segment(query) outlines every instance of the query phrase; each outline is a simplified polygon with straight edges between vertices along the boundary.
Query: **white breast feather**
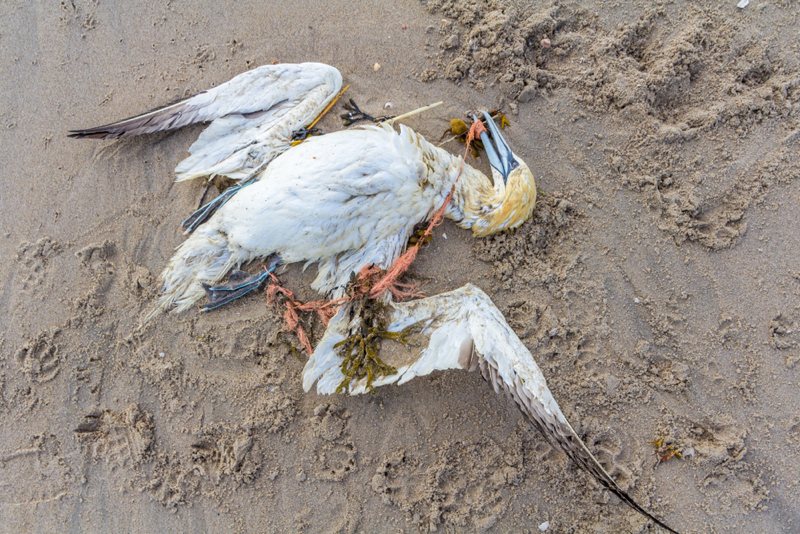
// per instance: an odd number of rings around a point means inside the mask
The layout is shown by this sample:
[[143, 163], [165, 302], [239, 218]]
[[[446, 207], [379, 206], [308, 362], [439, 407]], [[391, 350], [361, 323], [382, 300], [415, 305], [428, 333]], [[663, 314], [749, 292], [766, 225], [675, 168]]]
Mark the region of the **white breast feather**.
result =
[[388, 127], [370, 127], [339, 132], [313, 138], [276, 158], [263, 173], [258, 181], [235, 196], [218, 211], [208, 224], [228, 237], [229, 246], [243, 250], [246, 257], [255, 258], [278, 253], [285, 263], [320, 261], [320, 274], [313, 287], [325, 293], [346, 285], [351, 273], [366, 265], [375, 264], [382, 268], [388, 268], [401, 252], [415, 224], [426, 219], [444, 197], [444, 184], [426, 181], [426, 170], [421, 160], [418, 147], [404, 128], [399, 134]]

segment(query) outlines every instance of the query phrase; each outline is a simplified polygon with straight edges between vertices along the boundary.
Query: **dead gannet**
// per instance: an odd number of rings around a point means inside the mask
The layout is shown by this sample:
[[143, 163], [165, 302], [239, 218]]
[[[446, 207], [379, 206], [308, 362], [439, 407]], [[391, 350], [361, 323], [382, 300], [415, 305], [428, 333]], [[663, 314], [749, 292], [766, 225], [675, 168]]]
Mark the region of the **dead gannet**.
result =
[[[492, 164], [494, 180], [444, 150], [433, 145], [411, 129], [401, 125], [399, 132], [385, 125], [336, 132], [311, 139], [274, 159], [255, 183], [237, 194], [180, 246], [163, 273], [164, 286], [159, 308], [185, 310], [205, 295], [204, 285], [216, 284], [233, 268], [257, 258], [274, 257], [273, 266], [298, 262], [318, 263], [318, 274], [311, 287], [329, 298], [341, 296], [352, 276], [370, 265], [387, 270], [403, 251], [416, 225], [429, 219], [455, 185], [455, 194], [445, 214], [479, 237], [518, 226], [530, 217], [536, 200], [535, 180], [527, 165], [512, 153], [488, 114], [489, 134], [483, 133]], [[262, 273], [257, 280], [240, 281], [233, 287], [211, 289], [211, 296], [238, 296], [254, 288], [266, 277]]]
[[[318, 274], [311, 287], [327, 297], [343, 296], [353, 276], [372, 266], [387, 270], [404, 251], [417, 223], [428, 221], [453, 191], [444, 215], [481, 237], [519, 226], [531, 216], [536, 202], [536, 183], [529, 167], [512, 152], [489, 113], [483, 113], [489, 130], [480, 134], [491, 168], [491, 178], [402, 125], [397, 131], [387, 124], [338, 132], [314, 138], [286, 152], [292, 131], [305, 125], [315, 112], [280, 128], [263, 118], [288, 101], [269, 88], [271, 105], [241, 107], [253, 97], [226, 104], [236, 78], [212, 91], [216, 112], [183, 119], [184, 112], [168, 107], [109, 126], [73, 132], [77, 136], [112, 136], [170, 128], [202, 120], [215, 119], [193, 146], [189, 160], [202, 153], [210, 165], [179, 164], [178, 177], [228, 172], [257, 180], [230, 199], [178, 247], [161, 276], [164, 288], [155, 311], [188, 309], [208, 292], [212, 309], [254, 290], [280, 265], [300, 262], [318, 265]], [[363, 303], [345, 303], [332, 320], [305, 368], [303, 381], [306, 391], [316, 382], [320, 394], [344, 389], [355, 394], [375, 386], [398, 383], [443, 369], [479, 369], [497, 391], [507, 391], [542, 434], [626, 503], [667, 530], [674, 532], [619, 488], [567, 422], [533, 358], [486, 294], [469, 284], [450, 293], [403, 303], [388, 302], [383, 324], [367, 321]], [[382, 364], [377, 377], [370, 368], [362, 373], [346, 374], [347, 348], [364, 352], [375, 361], [376, 344], [347, 342], [366, 326], [371, 337], [399, 338], [407, 358], [392, 365]], [[210, 288], [236, 267], [259, 258], [270, 258], [268, 271], [246, 278], [236, 275], [229, 284]], [[315, 110], [331, 99], [342, 79], [326, 90], [329, 97], [315, 99]], [[239, 144], [256, 132], [264, 135], [245, 147]], [[289, 104], [280, 108], [283, 117], [294, 116]], [[249, 146], [258, 147], [256, 157], [250, 158]], [[326, 67], [308, 63], [321, 72]], [[280, 142], [269, 138], [280, 133]], [[263, 148], [281, 145], [278, 151]]]

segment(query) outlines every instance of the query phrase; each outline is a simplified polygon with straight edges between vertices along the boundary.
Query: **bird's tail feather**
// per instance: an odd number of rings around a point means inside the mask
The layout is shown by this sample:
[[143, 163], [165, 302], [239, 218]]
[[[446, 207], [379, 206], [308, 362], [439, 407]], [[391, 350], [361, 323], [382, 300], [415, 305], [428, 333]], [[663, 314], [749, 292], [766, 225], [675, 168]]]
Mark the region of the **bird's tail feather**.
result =
[[226, 236], [214, 229], [200, 228], [182, 244], [178, 248], [161, 275], [163, 283], [162, 292], [155, 309], [151, 311], [145, 319], [147, 321], [164, 311], [182, 312], [188, 309], [205, 295], [204, 284], [216, 284], [233, 268], [245, 260], [241, 252], [232, 251]]

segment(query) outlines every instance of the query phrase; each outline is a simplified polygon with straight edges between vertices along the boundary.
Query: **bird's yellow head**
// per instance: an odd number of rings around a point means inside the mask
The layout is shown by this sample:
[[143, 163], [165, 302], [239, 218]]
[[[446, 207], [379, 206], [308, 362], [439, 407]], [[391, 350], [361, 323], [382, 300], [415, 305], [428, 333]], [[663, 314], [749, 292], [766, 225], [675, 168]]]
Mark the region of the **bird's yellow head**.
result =
[[493, 187], [480, 187], [474, 192], [476, 197], [471, 205], [473, 213], [465, 214], [471, 219], [473, 235], [480, 237], [491, 235], [504, 230], [516, 228], [532, 216], [537, 196], [535, 179], [527, 164], [513, 153], [489, 113], [483, 112], [488, 129], [479, 134], [492, 170]]

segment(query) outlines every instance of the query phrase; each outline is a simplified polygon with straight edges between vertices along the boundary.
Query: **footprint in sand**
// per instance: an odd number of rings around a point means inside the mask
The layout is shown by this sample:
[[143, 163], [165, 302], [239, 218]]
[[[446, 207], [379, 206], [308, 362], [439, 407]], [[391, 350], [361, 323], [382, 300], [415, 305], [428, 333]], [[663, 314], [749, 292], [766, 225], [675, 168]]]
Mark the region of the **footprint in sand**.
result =
[[42, 331], [35, 337], [29, 340], [15, 352], [15, 359], [19, 366], [20, 370], [28, 376], [33, 383], [40, 384], [49, 382], [57, 377], [61, 369], [62, 359], [60, 353], [60, 346], [56, 342], [60, 334], [60, 329], [56, 328], [48, 331]]

